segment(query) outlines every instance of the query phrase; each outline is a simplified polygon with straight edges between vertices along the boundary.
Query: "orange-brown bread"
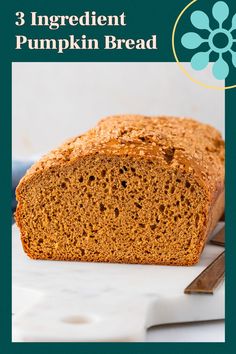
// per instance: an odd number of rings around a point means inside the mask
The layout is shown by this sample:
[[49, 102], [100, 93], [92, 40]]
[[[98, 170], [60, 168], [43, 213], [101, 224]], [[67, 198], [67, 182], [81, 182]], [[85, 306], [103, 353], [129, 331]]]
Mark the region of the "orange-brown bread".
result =
[[22, 242], [25, 251], [31, 258], [40, 259], [156, 264], [177, 265], [192, 265], [198, 262], [208, 234], [212, 231], [224, 211], [224, 143], [218, 131], [213, 128], [190, 119], [166, 117], [150, 117], [128, 115], [111, 117], [101, 120], [95, 128], [82, 135], [68, 141], [60, 147], [46, 155], [29, 170], [17, 188], [18, 207], [16, 213], [16, 220], [20, 229]]

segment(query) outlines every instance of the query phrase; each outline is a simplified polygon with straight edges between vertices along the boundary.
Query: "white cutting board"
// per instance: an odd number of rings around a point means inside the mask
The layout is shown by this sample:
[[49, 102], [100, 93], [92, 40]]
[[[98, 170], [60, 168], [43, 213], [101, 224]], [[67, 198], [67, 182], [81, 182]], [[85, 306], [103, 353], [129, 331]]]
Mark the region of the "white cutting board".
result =
[[76, 341], [144, 341], [146, 329], [151, 326], [161, 324], [219, 319], [224, 319], [224, 282], [217, 288], [213, 295], [203, 294], [187, 295], [183, 292], [185, 287], [222, 251], [221, 247], [209, 244], [205, 248], [201, 258], [200, 264], [192, 267], [184, 267], [145, 265], [133, 265], [53, 261], [35, 261], [28, 258], [23, 252], [17, 227], [13, 225], [12, 259], [13, 293], [12, 300], [13, 312], [12, 337], [13, 341], [53, 342]]

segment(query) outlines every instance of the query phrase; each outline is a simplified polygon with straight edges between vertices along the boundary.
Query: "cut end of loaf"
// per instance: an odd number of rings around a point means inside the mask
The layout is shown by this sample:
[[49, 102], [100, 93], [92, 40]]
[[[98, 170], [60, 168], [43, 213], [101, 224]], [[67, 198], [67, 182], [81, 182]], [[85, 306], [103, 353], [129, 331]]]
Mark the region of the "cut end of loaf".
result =
[[198, 261], [203, 242], [202, 240], [206, 221], [205, 198], [201, 187], [189, 176], [180, 174], [178, 170], [168, 170], [161, 168], [158, 163], [150, 160], [110, 157], [97, 158], [91, 157], [79, 162], [61, 171], [52, 170], [45, 175], [43, 180], [38, 180], [28, 189], [25, 203], [27, 207], [20, 205], [17, 214], [21, 214], [21, 226], [25, 231], [22, 235], [22, 240], [25, 250], [31, 258], [40, 259], [73, 260], [103, 262], [110, 262], [156, 264], [192, 265]]

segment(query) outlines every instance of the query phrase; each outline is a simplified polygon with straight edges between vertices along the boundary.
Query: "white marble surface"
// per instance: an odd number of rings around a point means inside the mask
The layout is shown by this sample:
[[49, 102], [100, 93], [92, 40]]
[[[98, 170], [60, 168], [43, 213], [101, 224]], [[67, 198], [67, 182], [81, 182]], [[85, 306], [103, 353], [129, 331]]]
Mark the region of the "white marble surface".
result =
[[147, 342], [225, 342], [225, 324], [224, 320], [218, 320], [216, 321], [196, 322], [192, 323], [163, 325], [150, 328], [147, 332], [146, 339]]
[[[223, 250], [219, 246], [207, 245], [203, 253], [200, 264], [193, 267], [176, 267], [90, 263], [72, 262], [32, 261], [24, 254], [21, 245], [17, 228], [13, 225], [13, 275], [13, 341], [129, 341], [165, 341], [165, 336], [171, 338], [171, 333], [176, 335], [183, 327], [179, 326], [177, 330], [170, 326], [162, 326], [157, 329], [151, 329], [146, 335], [146, 329], [151, 326], [165, 324], [224, 319], [224, 283], [211, 295], [185, 295], [182, 290]], [[190, 341], [188, 333], [183, 341]], [[222, 328], [221, 338], [225, 335]], [[199, 328], [206, 326], [198, 324]]]

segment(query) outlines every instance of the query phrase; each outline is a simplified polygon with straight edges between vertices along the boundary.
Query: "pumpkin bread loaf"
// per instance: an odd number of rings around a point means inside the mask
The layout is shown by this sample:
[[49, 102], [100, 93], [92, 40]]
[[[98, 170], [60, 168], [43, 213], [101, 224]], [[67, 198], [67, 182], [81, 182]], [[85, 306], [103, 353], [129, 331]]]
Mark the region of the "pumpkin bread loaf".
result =
[[192, 265], [198, 262], [208, 235], [214, 228], [224, 211], [224, 143], [218, 131], [211, 127], [190, 119], [166, 117], [151, 117], [128, 115], [110, 117], [100, 121], [95, 128], [82, 135], [69, 140], [57, 149], [52, 151], [31, 167], [19, 184], [16, 192], [18, 203], [16, 214], [16, 220], [21, 233], [21, 238], [24, 250], [32, 259], [133, 263], [171, 265]]

